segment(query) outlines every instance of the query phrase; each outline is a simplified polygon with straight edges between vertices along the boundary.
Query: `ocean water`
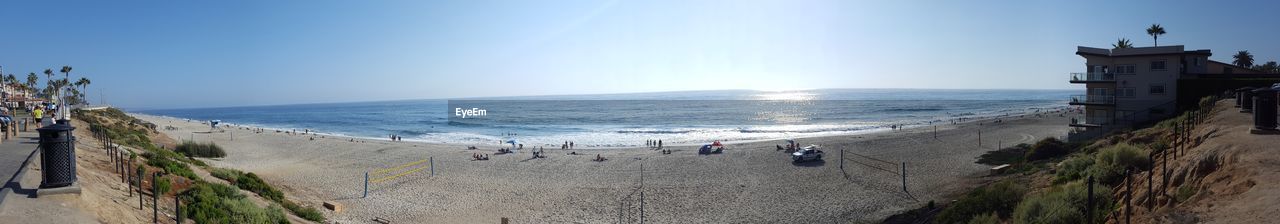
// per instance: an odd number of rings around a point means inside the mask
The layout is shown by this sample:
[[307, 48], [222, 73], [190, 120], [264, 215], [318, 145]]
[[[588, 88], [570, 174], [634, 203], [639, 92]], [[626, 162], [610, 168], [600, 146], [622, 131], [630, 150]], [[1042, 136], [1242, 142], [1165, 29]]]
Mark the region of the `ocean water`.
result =
[[[196, 120], [220, 120], [225, 123], [283, 130], [310, 130], [321, 133], [351, 137], [384, 139], [393, 134], [401, 136], [407, 141], [477, 145], [502, 145], [511, 140], [527, 146], [541, 145], [556, 147], [565, 141], [573, 141], [577, 145], [596, 147], [642, 146], [646, 139], [661, 139], [668, 145], [703, 144], [714, 140], [733, 141], [750, 141], [864, 133], [889, 129], [893, 125], [915, 126], [949, 122], [961, 118], [989, 118], [1065, 108], [1068, 97], [1079, 91], [1063, 90], [933, 90], [911, 89], [828, 89], [778, 92], [738, 90], [617, 94], [449, 99], [213, 108], [149, 110], [132, 112]], [[486, 117], [458, 118], [455, 108], [481, 108], [486, 110]]]

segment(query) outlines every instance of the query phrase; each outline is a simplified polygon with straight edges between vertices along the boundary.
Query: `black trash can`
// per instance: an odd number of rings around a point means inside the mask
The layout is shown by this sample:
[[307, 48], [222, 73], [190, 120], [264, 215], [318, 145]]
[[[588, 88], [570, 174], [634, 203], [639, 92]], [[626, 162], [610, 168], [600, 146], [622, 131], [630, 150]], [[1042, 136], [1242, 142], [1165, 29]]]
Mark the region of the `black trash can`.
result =
[[1235, 103], [1234, 107], [1239, 108], [1241, 108], [1244, 100], [1244, 92], [1249, 91], [1250, 91], [1254, 88], [1245, 87], [1240, 88], [1234, 89]]
[[77, 178], [75, 148], [75, 138], [71, 132], [76, 128], [66, 123], [60, 123], [37, 129], [40, 135], [39, 139], [41, 154], [42, 180], [39, 188], [53, 188], [67, 186], [76, 182]]
[[1240, 91], [1241, 106], [1240, 113], [1252, 113], [1253, 105], [1253, 101], [1252, 99], [1254, 94], [1251, 90]]
[[1277, 125], [1277, 106], [1276, 101], [1277, 95], [1277, 91], [1271, 88], [1260, 88], [1252, 91], [1254, 94], [1253, 101], [1254, 109], [1253, 109], [1255, 125], [1255, 129], [1266, 130], [1275, 130]]

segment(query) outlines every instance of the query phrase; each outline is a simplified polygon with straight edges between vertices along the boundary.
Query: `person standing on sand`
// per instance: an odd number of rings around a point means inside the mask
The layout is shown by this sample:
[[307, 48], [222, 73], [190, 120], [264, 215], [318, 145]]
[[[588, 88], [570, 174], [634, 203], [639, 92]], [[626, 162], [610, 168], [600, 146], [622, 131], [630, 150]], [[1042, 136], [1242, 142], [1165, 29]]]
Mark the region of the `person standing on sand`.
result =
[[658, 148], [662, 148], [663, 145], [662, 140], [658, 140], [657, 148], [658, 146]]
[[574, 142], [570, 141], [569, 143], [570, 147], [568, 148], [573, 149], [574, 147]]

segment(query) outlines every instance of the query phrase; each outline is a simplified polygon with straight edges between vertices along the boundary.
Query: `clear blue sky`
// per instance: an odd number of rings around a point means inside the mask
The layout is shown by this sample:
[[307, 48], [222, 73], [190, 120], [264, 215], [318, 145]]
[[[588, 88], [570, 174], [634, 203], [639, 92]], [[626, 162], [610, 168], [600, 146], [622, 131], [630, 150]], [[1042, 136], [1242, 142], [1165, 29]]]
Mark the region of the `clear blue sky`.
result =
[[944, 1], [517, 1], [10, 1], [0, 5], [0, 65], [5, 73], [19, 76], [65, 65], [74, 66], [73, 76], [89, 76], [93, 81], [89, 91], [93, 102], [104, 92], [109, 104], [137, 108], [200, 107], [490, 96], [605, 93], [724, 89], [905, 88], [1020, 89], [1053, 89], [1080, 88], [1066, 83], [1068, 73], [1083, 71], [1083, 59], [1073, 54], [1077, 45], [1107, 47], [1121, 37], [1130, 38], [1137, 47], [1153, 44], [1143, 30], [1154, 22], [1167, 28], [1159, 43], [1213, 50], [1215, 60], [1230, 62], [1233, 52], [1249, 49], [1260, 63], [1280, 58], [1279, 2], [1273, 1], [1246, 2], [1224, 1]]

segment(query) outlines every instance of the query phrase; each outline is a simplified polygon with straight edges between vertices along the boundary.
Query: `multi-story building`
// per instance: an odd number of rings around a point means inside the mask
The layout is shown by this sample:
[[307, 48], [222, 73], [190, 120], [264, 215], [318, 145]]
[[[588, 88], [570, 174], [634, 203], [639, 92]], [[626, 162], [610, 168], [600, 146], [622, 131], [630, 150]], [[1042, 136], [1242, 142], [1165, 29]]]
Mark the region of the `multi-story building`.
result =
[[1079, 46], [1076, 54], [1085, 58], [1085, 72], [1070, 74], [1070, 83], [1084, 84], [1087, 94], [1070, 97], [1069, 105], [1079, 106], [1082, 111], [1081, 115], [1073, 119], [1070, 126], [1083, 130], [1108, 129], [1117, 126], [1126, 126], [1134, 123], [1163, 118], [1174, 114], [1177, 107], [1178, 79], [1193, 78], [1208, 74], [1230, 74], [1253, 73], [1257, 71], [1210, 60], [1211, 52], [1205, 49], [1187, 51], [1182, 45], [1170, 46], [1107, 49]]

